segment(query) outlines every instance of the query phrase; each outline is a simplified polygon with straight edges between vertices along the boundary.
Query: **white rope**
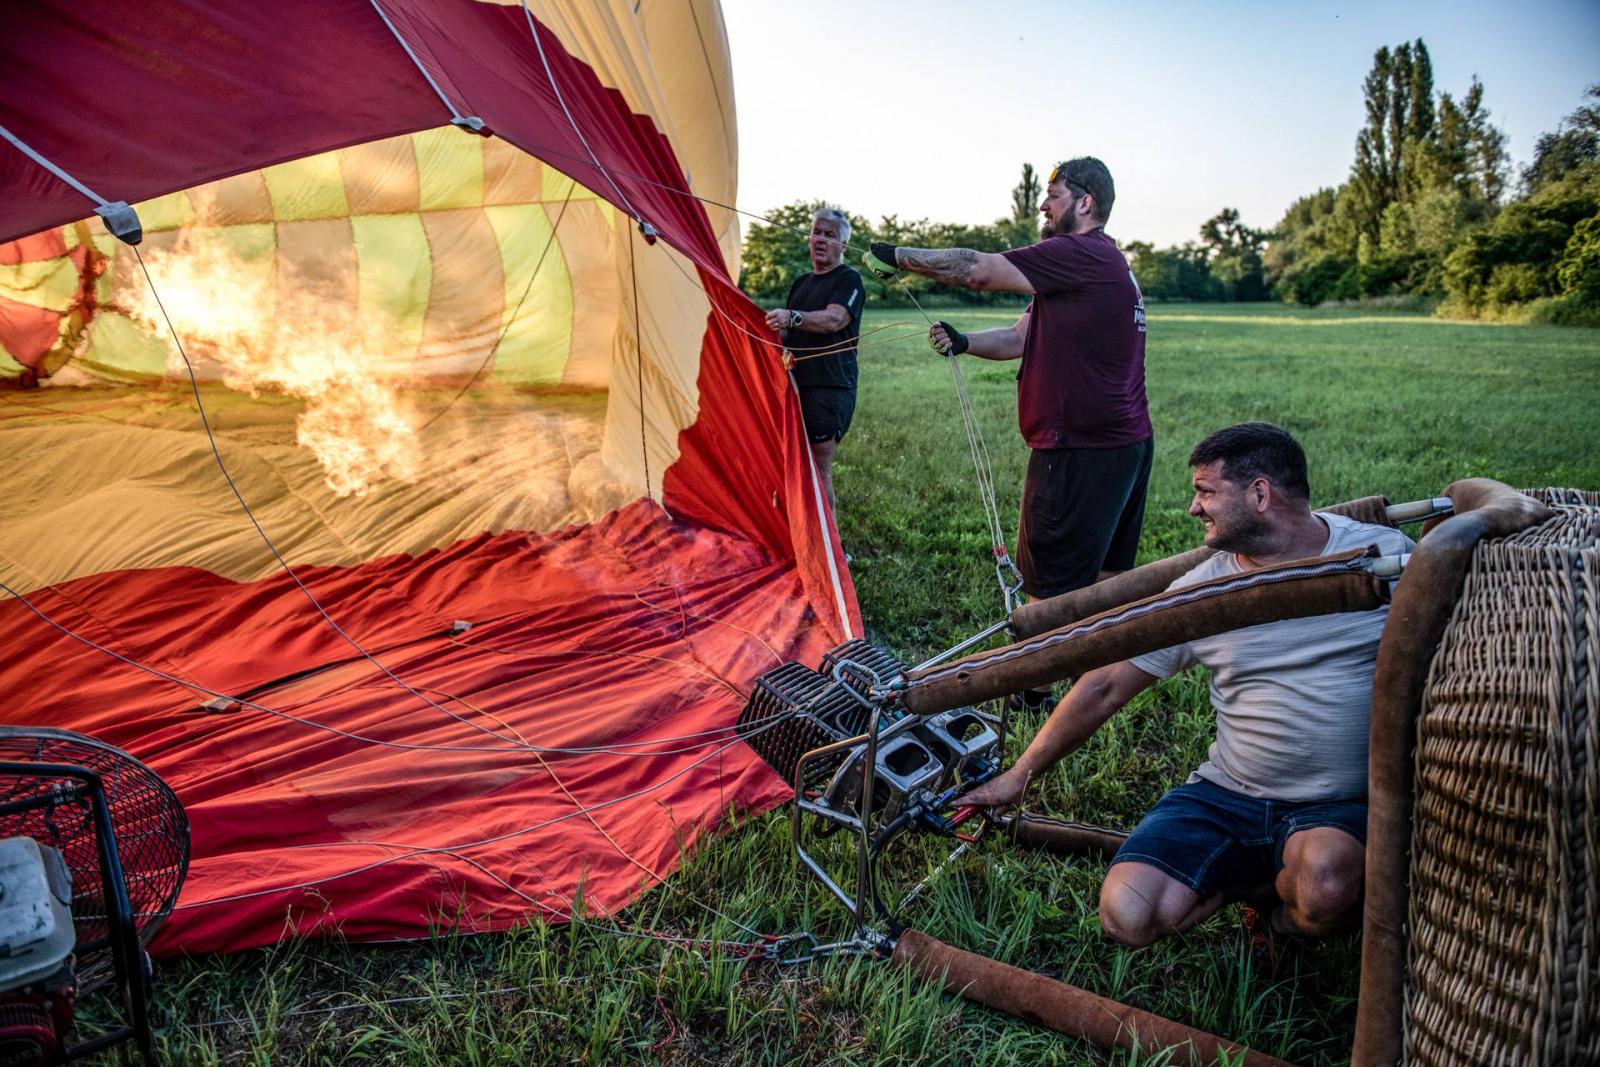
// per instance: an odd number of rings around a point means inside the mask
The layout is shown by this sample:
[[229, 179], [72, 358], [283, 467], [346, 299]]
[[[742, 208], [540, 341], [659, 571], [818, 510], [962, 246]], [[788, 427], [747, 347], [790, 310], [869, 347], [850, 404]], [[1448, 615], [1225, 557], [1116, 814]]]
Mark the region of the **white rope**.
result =
[[[980, 499], [989, 533], [997, 579], [1008, 616], [1019, 605], [1022, 576], [1009, 554], [1005, 541], [1003, 524], [998, 505], [991, 459], [976, 411], [959, 365], [959, 357], [953, 353], [945, 357], [949, 365], [965, 432], [974, 464]], [[902, 279], [896, 281], [931, 328], [934, 322]]]
[[994, 484], [991, 460], [982, 435], [977, 415], [963, 376], [958, 357], [951, 356], [947, 359], [955, 389], [966, 435], [974, 464], [982, 503], [993, 547], [1004, 549], [1004, 534]]

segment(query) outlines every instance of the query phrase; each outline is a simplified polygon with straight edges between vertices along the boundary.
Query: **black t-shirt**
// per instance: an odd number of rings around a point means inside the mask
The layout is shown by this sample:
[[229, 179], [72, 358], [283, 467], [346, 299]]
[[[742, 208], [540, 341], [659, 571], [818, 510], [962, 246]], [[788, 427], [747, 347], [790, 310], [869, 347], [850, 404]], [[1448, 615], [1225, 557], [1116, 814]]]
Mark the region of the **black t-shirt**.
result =
[[[793, 372], [797, 384], [803, 388], [856, 388], [858, 372], [855, 344], [860, 332], [860, 317], [865, 297], [863, 281], [857, 270], [842, 264], [823, 274], [805, 273], [792, 283], [786, 302], [787, 308], [804, 312], [821, 311], [831, 304], [840, 304], [851, 315], [848, 324], [841, 330], [824, 334], [786, 328], [780, 333], [783, 344], [795, 357]], [[829, 349], [845, 344], [829, 355], [806, 358], [807, 352]]]

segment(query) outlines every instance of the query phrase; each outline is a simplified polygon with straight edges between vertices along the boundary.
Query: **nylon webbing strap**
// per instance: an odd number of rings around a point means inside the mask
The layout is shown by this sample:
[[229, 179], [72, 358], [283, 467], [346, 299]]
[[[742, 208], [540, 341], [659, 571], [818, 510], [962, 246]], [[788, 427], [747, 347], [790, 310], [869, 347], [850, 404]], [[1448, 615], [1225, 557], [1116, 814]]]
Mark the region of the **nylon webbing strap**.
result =
[[622, 206], [636, 222], [649, 243], [653, 244], [657, 230], [645, 221], [606, 168], [599, 160], [580, 128], [565, 101], [543, 46], [537, 23], [528, 7], [526, 0], [522, 0], [522, 7], [541, 62], [556, 99], [575, 135], [587, 153], [594, 167], [604, 176], [619, 199]]
[[129, 245], [138, 245], [142, 239], [142, 226], [137, 214], [126, 201], [110, 202], [27, 144], [4, 126], [0, 126], [0, 135], [30, 159], [67, 185], [96, 204], [95, 213], [102, 218], [111, 234]]
[[422, 63], [411, 46], [376, 0], [370, 0], [372, 5], [413, 63], [450, 113], [452, 117], [452, 124], [488, 137], [491, 132], [480, 117], [474, 116], [464, 116], [456, 107]]

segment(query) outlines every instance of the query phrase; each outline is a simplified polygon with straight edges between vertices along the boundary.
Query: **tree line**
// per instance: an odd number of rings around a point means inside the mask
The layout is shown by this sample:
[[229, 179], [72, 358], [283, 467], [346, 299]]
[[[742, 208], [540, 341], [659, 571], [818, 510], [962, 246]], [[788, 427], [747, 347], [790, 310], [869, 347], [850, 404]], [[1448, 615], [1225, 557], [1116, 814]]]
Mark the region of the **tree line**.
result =
[[[1012, 190], [1009, 214], [989, 224], [968, 225], [904, 220], [891, 214], [874, 223], [846, 210], [852, 229], [850, 244], [860, 250], [879, 240], [914, 247], [965, 247], [988, 253], [1030, 245], [1040, 239], [1038, 207], [1044, 186], [1031, 164], [1023, 164], [1019, 183]], [[793, 279], [811, 270], [807, 238], [816, 210], [828, 205], [821, 201], [797, 201], [778, 208], [748, 230], [743, 243], [740, 287], [758, 303], [767, 306], [782, 302]], [[1018, 294], [980, 292], [948, 286], [906, 271], [888, 283], [869, 272], [863, 276], [869, 305], [910, 307], [912, 297], [922, 303], [990, 305], [1026, 303]], [[859, 257], [847, 251], [846, 260], [854, 264]]]
[[[1224, 208], [1200, 226], [1198, 240], [1164, 248], [1134, 240], [1123, 248], [1148, 300], [1233, 301], [1281, 300], [1308, 306], [1366, 300], [1412, 301], [1435, 306], [1446, 316], [1600, 325], [1600, 83], [1588, 88], [1578, 108], [1536, 142], [1533, 157], [1513, 183], [1505, 133], [1492, 123], [1483, 85], [1476, 77], [1460, 98], [1435, 89], [1429, 52], [1421, 38], [1377, 51], [1363, 85], [1366, 121], [1357, 133], [1350, 172], [1344, 183], [1299, 197], [1271, 230], [1248, 227], [1234, 208]], [[858, 248], [876, 240], [926, 247], [964, 246], [994, 253], [1038, 240], [1039, 176], [1025, 164], [1007, 215], [987, 225], [958, 225], [884, 217], [875, 225], [849, 214]], [[770, 224], [756, 224], [746, 236], [741, 284], [760, 303], [782, 300], [791, 279], [810, 269], [805, 236], [819, 202], [796, 202], [775, 211]], [[1015, 302], [1013, 294], [970, 293], [909, 274], [902, 279], [919, 300], [982, 304]], [[868, 277], [869, 299], [892, 306], [909, 303], [900, 285]]]
[[1449, 92], [1435, 93], [1428, 50], [1420, 40], [1378, 50], [1363, 86], [1366, 122], [1358, 134], [1350, 174], [1343, 184], [1296, 199], [1265, 241], [1262, 259], [1263, 281], [1278, 298], [1306, 305], [1380, 297], [1411, 297], [1436, 301], [1447, 316], [1600, 324], [1600, 85], [1590, 86], [1578, 108], [1536, 142], [1533, 158], [1513, 186], [1504, 133], [1492, 125], [1477, 78], [1458, 101]]

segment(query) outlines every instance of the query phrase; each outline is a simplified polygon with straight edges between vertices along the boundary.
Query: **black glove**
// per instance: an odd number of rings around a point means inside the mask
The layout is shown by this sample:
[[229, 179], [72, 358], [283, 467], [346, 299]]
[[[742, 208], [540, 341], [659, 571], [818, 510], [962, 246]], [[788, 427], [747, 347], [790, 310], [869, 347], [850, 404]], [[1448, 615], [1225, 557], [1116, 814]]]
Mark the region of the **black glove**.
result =
[[946, 334], [949, 340], [948, 346], [942, 348], [934, 338], [930, 329], [930, 345], [941, 354], [947, 356], [956, 356], [966, 353], [969, 348], [969, 341], [966, 335], [941, 319], [934, 324]]
[[863, 257], [863, 264], [880, 278], [887, 279], [894, 277], [898, 271], [897, 246], [886, 242], [873, 242], [867, 255]]

